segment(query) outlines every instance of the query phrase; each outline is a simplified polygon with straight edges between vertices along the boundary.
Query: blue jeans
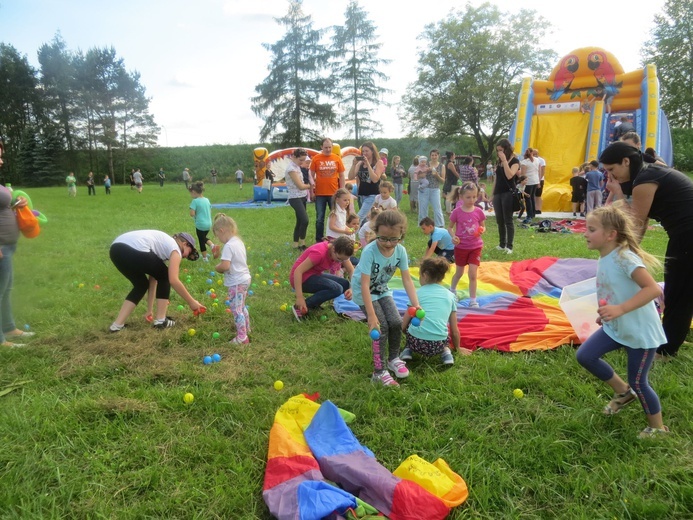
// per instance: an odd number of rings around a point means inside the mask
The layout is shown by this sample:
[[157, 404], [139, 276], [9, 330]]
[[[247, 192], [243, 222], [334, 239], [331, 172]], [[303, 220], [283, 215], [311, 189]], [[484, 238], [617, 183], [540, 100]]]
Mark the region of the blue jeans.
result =
[[316, 243], [321, 242], [324, 236], [326, 207], [332, 208], [331, 196], [324, 196], [320, 195], [315, 197], [316, 221], [316, 234], [315, 239]]
[[433, 210], [433, 219], [436, 227], [445, 227], [441, 203], [441, 197], [440, 188], [426, 188], [422, 190], [419, 190], [418, 199], [419, 208], [418, 219], [419, 222], [428, 215], [429, 205]]
[[403, 194], [403, 184], [394, 184], [395, 192], [395, 199], [399, 208]]
[[11, 301], [11, 295], [13, 284], [13, 256], [16, 250], [16, 243], [9, 245], [4, 245], [0, 246], [0, 250], [2, 254], [0, 261], [0, 320], [1, 326], [0, 339], [0, 343], [5, 341], [4, 333], [12, 331], [16, 329], [16, 325], [13, 317]]
[[321, 274], [319, 275], [314, 275], [310, 277], [302, 283], [302, 289], [304, 293], [310, 293], [313, 295], [306, 299], [306, 305], [309, 310], [317, 308], [326, 301], [336, 298], [344, 293], [350, 286], [349, 281], [341, 277], [330, 274]]
[[360, 197], [360, 208], [358, 214], [360, 221], [364, 222], [367, 217], [369, 212], [375, 201], [376, 195], [367, 195]]

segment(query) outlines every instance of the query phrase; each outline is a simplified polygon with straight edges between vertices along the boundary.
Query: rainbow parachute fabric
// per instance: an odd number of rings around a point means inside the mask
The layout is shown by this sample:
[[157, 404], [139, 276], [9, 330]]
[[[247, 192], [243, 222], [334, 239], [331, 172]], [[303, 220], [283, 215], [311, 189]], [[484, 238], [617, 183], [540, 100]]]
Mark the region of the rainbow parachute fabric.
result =
[[[560, 259], [551, 256], [512, 262], [482, 262], [478, 272], [477, 299], [481, 308], [469, 308], [466, 274], [457, 286], [459, 299], [457, 313], [461, 347], [472, 350], [482, 348], [513, 352], [525, 350], [550, 349], [573, 342], [578, 343], [578, 337], [559, 304], [562, 289], [567, 286], [596, 276], [597, 260], [576, 258]], [[366, 319], [358, 306], [342, 297], [333, 301], [336, 312], [358, 320]], [[401, 279], [396, 275], [388, 285], [395, 291], [393, 297], [401, 314], [407, 310], [408, 298], [401, 284]], [[451, 269], [442, 284], [449, 287], [454, 269]], [[416, 284], [418, 279], [418, 268], [411, 268], [410, 272]]]
[[468, 495], [466, 483], [441, 458], [432, 464], [415, 455], [406, 459], [393, 474], [380, 464], [370, 450], [358, 442], [346, 423], [354, 419], [353, 414], [339, 409], [328, 400], [321, 405], [304, 395], [297, 395], [286, 401], [277, 412], [270, 432], [268, 456], [262, 496], [272, 515], [281, 520], [305, 520], [375, 518], [384, 515], [392, 520], [444, 519], [452, 508], [463, 503]]

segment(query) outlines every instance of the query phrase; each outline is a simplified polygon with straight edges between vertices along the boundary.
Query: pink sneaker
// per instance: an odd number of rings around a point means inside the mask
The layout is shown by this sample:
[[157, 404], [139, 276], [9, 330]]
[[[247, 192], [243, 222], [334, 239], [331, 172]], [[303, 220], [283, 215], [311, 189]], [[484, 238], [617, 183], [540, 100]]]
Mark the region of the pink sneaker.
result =
[[396, 378], [401, 379], [405, 378], [409, 376], [409, 371], [406, 366], [406, 363], [398, 357], [387, 363], [388, 368], [393, 372]]

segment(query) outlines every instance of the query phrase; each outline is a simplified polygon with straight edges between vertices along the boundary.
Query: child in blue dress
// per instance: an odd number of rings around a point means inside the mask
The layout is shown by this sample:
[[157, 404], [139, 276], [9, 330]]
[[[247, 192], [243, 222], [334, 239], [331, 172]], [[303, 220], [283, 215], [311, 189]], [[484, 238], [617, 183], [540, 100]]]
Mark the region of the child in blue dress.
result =
[[399, 358], [404, 361], [411, 360], [413, 352], [427, 356], [440, 355], [443, 365], [453, 365], [454, 360], [449, 346], [451, 342], [454, 349], [467, 354], [472, 351], [459, 349], [460, 337], [459, 330], [457, 326], [456, 303], [454, 295], [441, 284], [449, 269], [449, 264], [444, 257], [436, 256], [422, 260], [419, 271], [419, 281], [421, 286], [417, 292], [419, 303], [425, 312], [425, 316], [418, 326], [411, 324], [412, 316], [408, 313], [404, 314], [403, 327], [406, 339], [406, 345]]
[[[659, 398], [649, 384], [648, 374], [657, 349], [666, 339], [654, 301], [661, 293], [661, 288], [646, 269], [646, 265], [657, 265], [658, 261], [641, 249], [630, 216], [616, 205], [610, 205], [593, 210], [588, 214], [585, 235], [588, 249], [597, 250], [600, 254], [597, 270], [598, 323], [603, 326], [578, 348], [576, 356], [579, 363], [595, 376], [608, 384], [614, 391], [614, 396], [602, 411], [607, 415], [617, 414], [624, 406], [639, 399], [647, 418], [648, 426], [641, 432], [640, 437], [648, 437], [670, 431], [663, 423]], [[622, 348], [627, 352], [628, 384], [616, 374], [611, 366], [601, 358], [607, 353]]]
[[401, 274], [402, 282], [412, 306], [419, 308], [418, 297], [409, 271], [407, 252], [400, 243], [405, 235], [407, 220], [405, 215], [398, 210], [388, 210], [379, 214], [371, 225], [376, 238], [364, 247], [360, 260], [352, 278], [352, 299], [366, 315], [370, 331], [379, 330], [380, 338], [373, 340], [372, 351], [374, 366], [372, 381], [387, 386], [399, 386], [387, 369], [392, 371], [397, 378], [406, 378], [409, 374], [406, 364], [399, 358], [402, 329], [402, 320], [387, 283], [399, 268]]

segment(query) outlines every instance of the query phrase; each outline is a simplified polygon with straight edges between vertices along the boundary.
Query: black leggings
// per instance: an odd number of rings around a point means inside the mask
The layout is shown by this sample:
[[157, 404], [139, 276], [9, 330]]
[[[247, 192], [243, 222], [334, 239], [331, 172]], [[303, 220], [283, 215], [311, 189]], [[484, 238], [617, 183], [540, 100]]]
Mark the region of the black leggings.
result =
[[670, 237], [667, 247], [664, 265], [664, 301], [665, 305], [662, 323], [668, 342], [658, 348], [658, 353], [670, 356], [675, 356], [690, 330], [691, 322], [693, 315], [693, 276], [691, 276], [690, 269], [693, 264], [693, 232], [689, 231]]
[[164, 262], [152, 252], [142, 252], [122, 243], [115, 243], [110, 246], [110, 259], [117, 269], [133, 284], [133, 288], [125, 299], [137, 305], [146, 293], [149, 287], [148, 274], [157, 280], [156, 299], [169, 299], [170, 293], [170, 286], [168, 268]]
[[306, 208], [306, 204], [307, 200], [305, 196], [301, 198], [293, 198], [289, 199], [289, 203], [295, 212], [296, 218], [296, 222], [293, 234], [293, 241], [297, 242], [306, 238], [307, 228], [309, 223], [309, 219]]
[[513, 194], [509, 192], [503, 192], [493, 196], [493, 204], [497, 222], [499, 235], [499, 246], [513, 249], [514, 233], [515, 231], [513, 219]]
[[527, 218], [532, 219], [536, 216], [536, 212], [535, 199], [537, 188], [540, 186], [538, 185], [526, 185], [525, 192], [529, 197], [525, 197], [526, 204]]
[[200, 252], [206, 252], [207, 249], [206, 244], [207, 240], [208, 240], [207, 236], [209, 232], [209, 230], [204, 231], [197, 229], [196, 228], [197, 240], [198, 238]]

